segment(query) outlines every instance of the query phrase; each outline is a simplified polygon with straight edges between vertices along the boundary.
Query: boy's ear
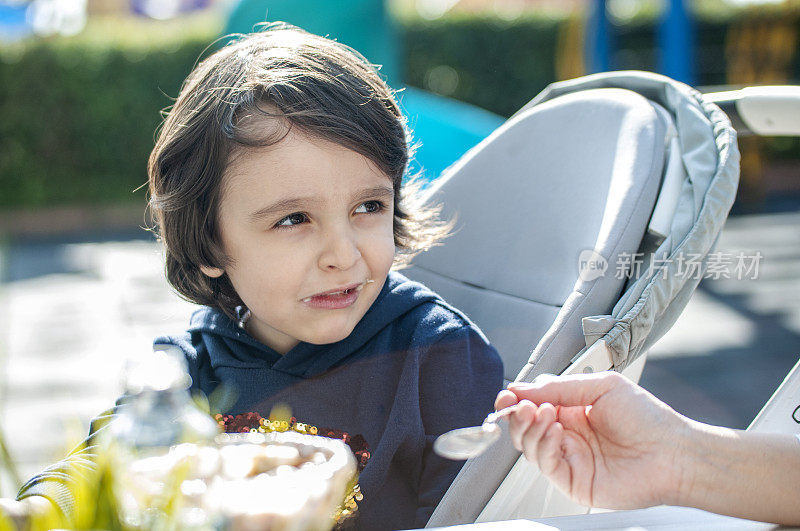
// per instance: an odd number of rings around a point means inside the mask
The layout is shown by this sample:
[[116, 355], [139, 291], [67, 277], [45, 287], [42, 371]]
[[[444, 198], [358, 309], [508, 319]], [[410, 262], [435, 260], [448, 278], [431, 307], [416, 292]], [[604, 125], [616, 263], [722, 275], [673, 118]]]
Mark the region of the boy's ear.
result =
[[213, 278], [218, 278], [224, 274], [224, 270], [216, 267], [201, 265], [200, 268], [203, 273], [207, 276]]

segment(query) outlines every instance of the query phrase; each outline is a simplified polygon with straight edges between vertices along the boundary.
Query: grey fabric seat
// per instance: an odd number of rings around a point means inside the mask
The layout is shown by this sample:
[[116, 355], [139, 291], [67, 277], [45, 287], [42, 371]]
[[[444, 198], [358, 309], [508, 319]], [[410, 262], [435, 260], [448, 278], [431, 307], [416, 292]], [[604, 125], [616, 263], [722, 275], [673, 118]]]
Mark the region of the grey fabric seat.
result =
[[[624, 370], [674, 323], [700, 279], [679, 277], [674, 262], [679, 252], [705, 257], [712, 248], [734, 199], [738, 178], [738, 155], [734, 132], [724, 114], [690, 88], [662, 76], [638, 72], [619, 72], [586, 77], [550, 86], [437, 179], [426, 200], [442, 204], [444, 217], [456, 219], [456, 231], [444, 244], [419, 255], [405, 274], [432, 287], [476, 322], [502, 354], [506, 380], [531, 380], [540, 373], [561, 373], [594, 341], [601, 338], [609, 345], [615, 370]], [[478, 521], [488, 504], [503, 504], [493, 498], [520, 455], [503, 439], [482, 456], [468, 461], [431, 518], [429, 527]]]
[[[406, 274], [432, 287], [477, 322], [503, 357], [506, 379], [514, 380], [548, 330], [573, 325], [580, 329], [582, 315], [606, 314], [613, 308], [626, 282], [611, 272], [589, 282], [579, 279], [579, 257], [584, 250], [594, 250], [613, 261], [621, 252], [637, 252], [655, 203], [662, 175], [666, 127], [649, 101], [634, 92], [617, 89], [600, 89], [562, 97], [518, 113], [438, 180], [429, 200], [443, 205], [443, 217], [456, 220], [456, 230], [443, 246], [433, 248], [418, 256]], [[583, 334], [548, 337], [550, 341], [566, 341], [575, 354], [582, 348]], [[540, 360], [550, 372], [562, 371], [570, 360]]]

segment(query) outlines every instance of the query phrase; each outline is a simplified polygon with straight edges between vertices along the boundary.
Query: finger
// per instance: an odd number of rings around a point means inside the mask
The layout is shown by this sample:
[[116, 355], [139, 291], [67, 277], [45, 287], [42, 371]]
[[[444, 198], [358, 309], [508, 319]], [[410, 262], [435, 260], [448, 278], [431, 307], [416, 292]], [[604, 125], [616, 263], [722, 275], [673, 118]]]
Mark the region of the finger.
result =
[[557, 420], [565, 430], [575, 433], [585, 440], [594, 439], [598, 434], [594, 431], [599, 427], [590, 425], [587, 416], [587, 406], [563, 406], [559, 408]]
[[551, 425], [555, 422], [556, 416], [555, 408], [550, 404], [546, 403], [541, 405], [538, 409], [534, 420], [525, 431], [522, 435], [520, 443], [526, 458], [533, 462], [537, 461], [538, 446], [542, 437]]
[[542, 472], [551, 477], [558, 471], [559, 466], [563, 465], [563, 459], [561, 449], [564, 431], [563, 427], [560, 423], [554, 422], [549, 425], [547, 430], [542, 436], [537, 449], [536, 457]]
[[537, 406], [529, 401], [523, 400], [518, 405], [513, 413], [508, 417], [509, 425], [509, 435], [514, 446], [517, 450], [522, 451], [522, 436], [529, 428], [536, 416]]
[[591, 405], [601, 396], [614, 387], [620, 385], [625, 385], [626, 380], [617, 373], [610, 371], [586, 375], [574, 375], [559, 377], [538, 378], [531, 383], [515, 382], [509, 384], [508, 389], [516, 395], [520, 400], [526, 399], [536, 403], [546, 402], [561, 406]]
[[498, 394], [495, 401], [495, 410], [498, 411], [500, 410], [518, 403], [519, 399], [513, 392], [506, 390], [501, 390]]

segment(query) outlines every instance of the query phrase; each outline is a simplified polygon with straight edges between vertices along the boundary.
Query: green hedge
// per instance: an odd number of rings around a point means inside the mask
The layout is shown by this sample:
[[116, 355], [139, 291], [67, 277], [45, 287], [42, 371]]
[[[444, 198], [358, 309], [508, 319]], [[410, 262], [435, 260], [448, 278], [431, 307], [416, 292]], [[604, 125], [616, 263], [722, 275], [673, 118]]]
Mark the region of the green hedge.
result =
[[159, 111], [169, 106], [200, 53], [218, 31], [204, 24], [181, 30], [173, 25], [159, 27], [157, 31], [143, 31], [141, 27], [125, 28], [126, 38], [111, 33], [108, 26], [90, 30], [82, 38], [42, 40], [0, 49], [0, 204], [0, 208], [69, 204], [113, 203], [145, 200], [145, 190], [133, 191], [146, 183], [146, 161], [153, 144], [154, 132], [161, 120]]
[[430, 88], [427, 77], [434, 68], [443, 65], [451, 67], [458, 75], [458, 85], [448, 96], [471, 103], [508, 117], [555, 79], [555, 55], [559, 22], [555, 20], [530, 17], [522, 17], [514, 21], [467, 16], [446, 18], [431, 22], [417, 20], [406, 22], [403, 28], [405, 79], [412, 86]]
[[[505, 116], [512, 114], [556, 78], [555, 63], [556, 45], [563, 20], [523, 17], [511, 22], [474, 17], [446, 17], [434, 22], [414, 20], [405, 22], [404, 34], [406, 70], [405, 78], [412, 85], [429, 89], [427, 77], [434, 68], [440, 65], [451, 66], [457, 73], [460, 81], [452, 97], [475, 104]], [[656, 46], [656, 29], [651, 21], [616, 27], [612, 37], [618, 50], [612, 58], [613, 69], [659, 70]], [[694, 59], [699, 73], [698, 85], [725, 85], [725, 68], [724, 45], [728, 22], [702, 21], [697, 24], [697, 40]]]
[[[146, 163], [161, 116], [159, 111], [168, 107], [199, 56], [221, 29], [210, 20], [199, 19], [172, 23], [116, 22], [111, 24], [98, 21], [79, 36], [67, 39], [45, 39], [0, 48], [0, 209], [48, 205], [144, 202], [145, 192], [135, 190], [146, 182]], [[398, 25], [402, 36], [406, 81], [411, 85], [429, 89], [429, 76], [437, 67], [446, 66], [456, 71], [458, 81], [449, 95], [508, 117], [555, 78], [555, 50], [561, 19], [526, 16], [510, 21], [473, 15], [445, 17], [434, 22], [407, 18]], [[619, 51], [614, 59], [617, 68], [656, 69], [654, 24], [644, 22], [617, 27], [615, 37]], [[726, 21], [700, 22], [696, 55], [701, 85], [724, 84]], [[769, 152], [783, 158], [797, 157], [797, 141], [781, 141], [769, 145]]]

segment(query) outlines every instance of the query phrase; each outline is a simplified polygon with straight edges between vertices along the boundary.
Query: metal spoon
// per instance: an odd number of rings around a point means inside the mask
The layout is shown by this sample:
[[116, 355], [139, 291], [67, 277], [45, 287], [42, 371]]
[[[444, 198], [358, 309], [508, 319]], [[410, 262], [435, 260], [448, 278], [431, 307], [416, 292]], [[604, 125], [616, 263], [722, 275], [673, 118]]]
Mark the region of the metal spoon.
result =
[[452, 430], [441, 435], [434, 441], [433, 450], [440, 456], [454, 460], [465, 460], [480, 455], [500, 438], [502, 431], [497, 422], [515, 411], [518, 406], [514, 405], [492, 413], [487, 416], [481, 426], [466, 427]]

